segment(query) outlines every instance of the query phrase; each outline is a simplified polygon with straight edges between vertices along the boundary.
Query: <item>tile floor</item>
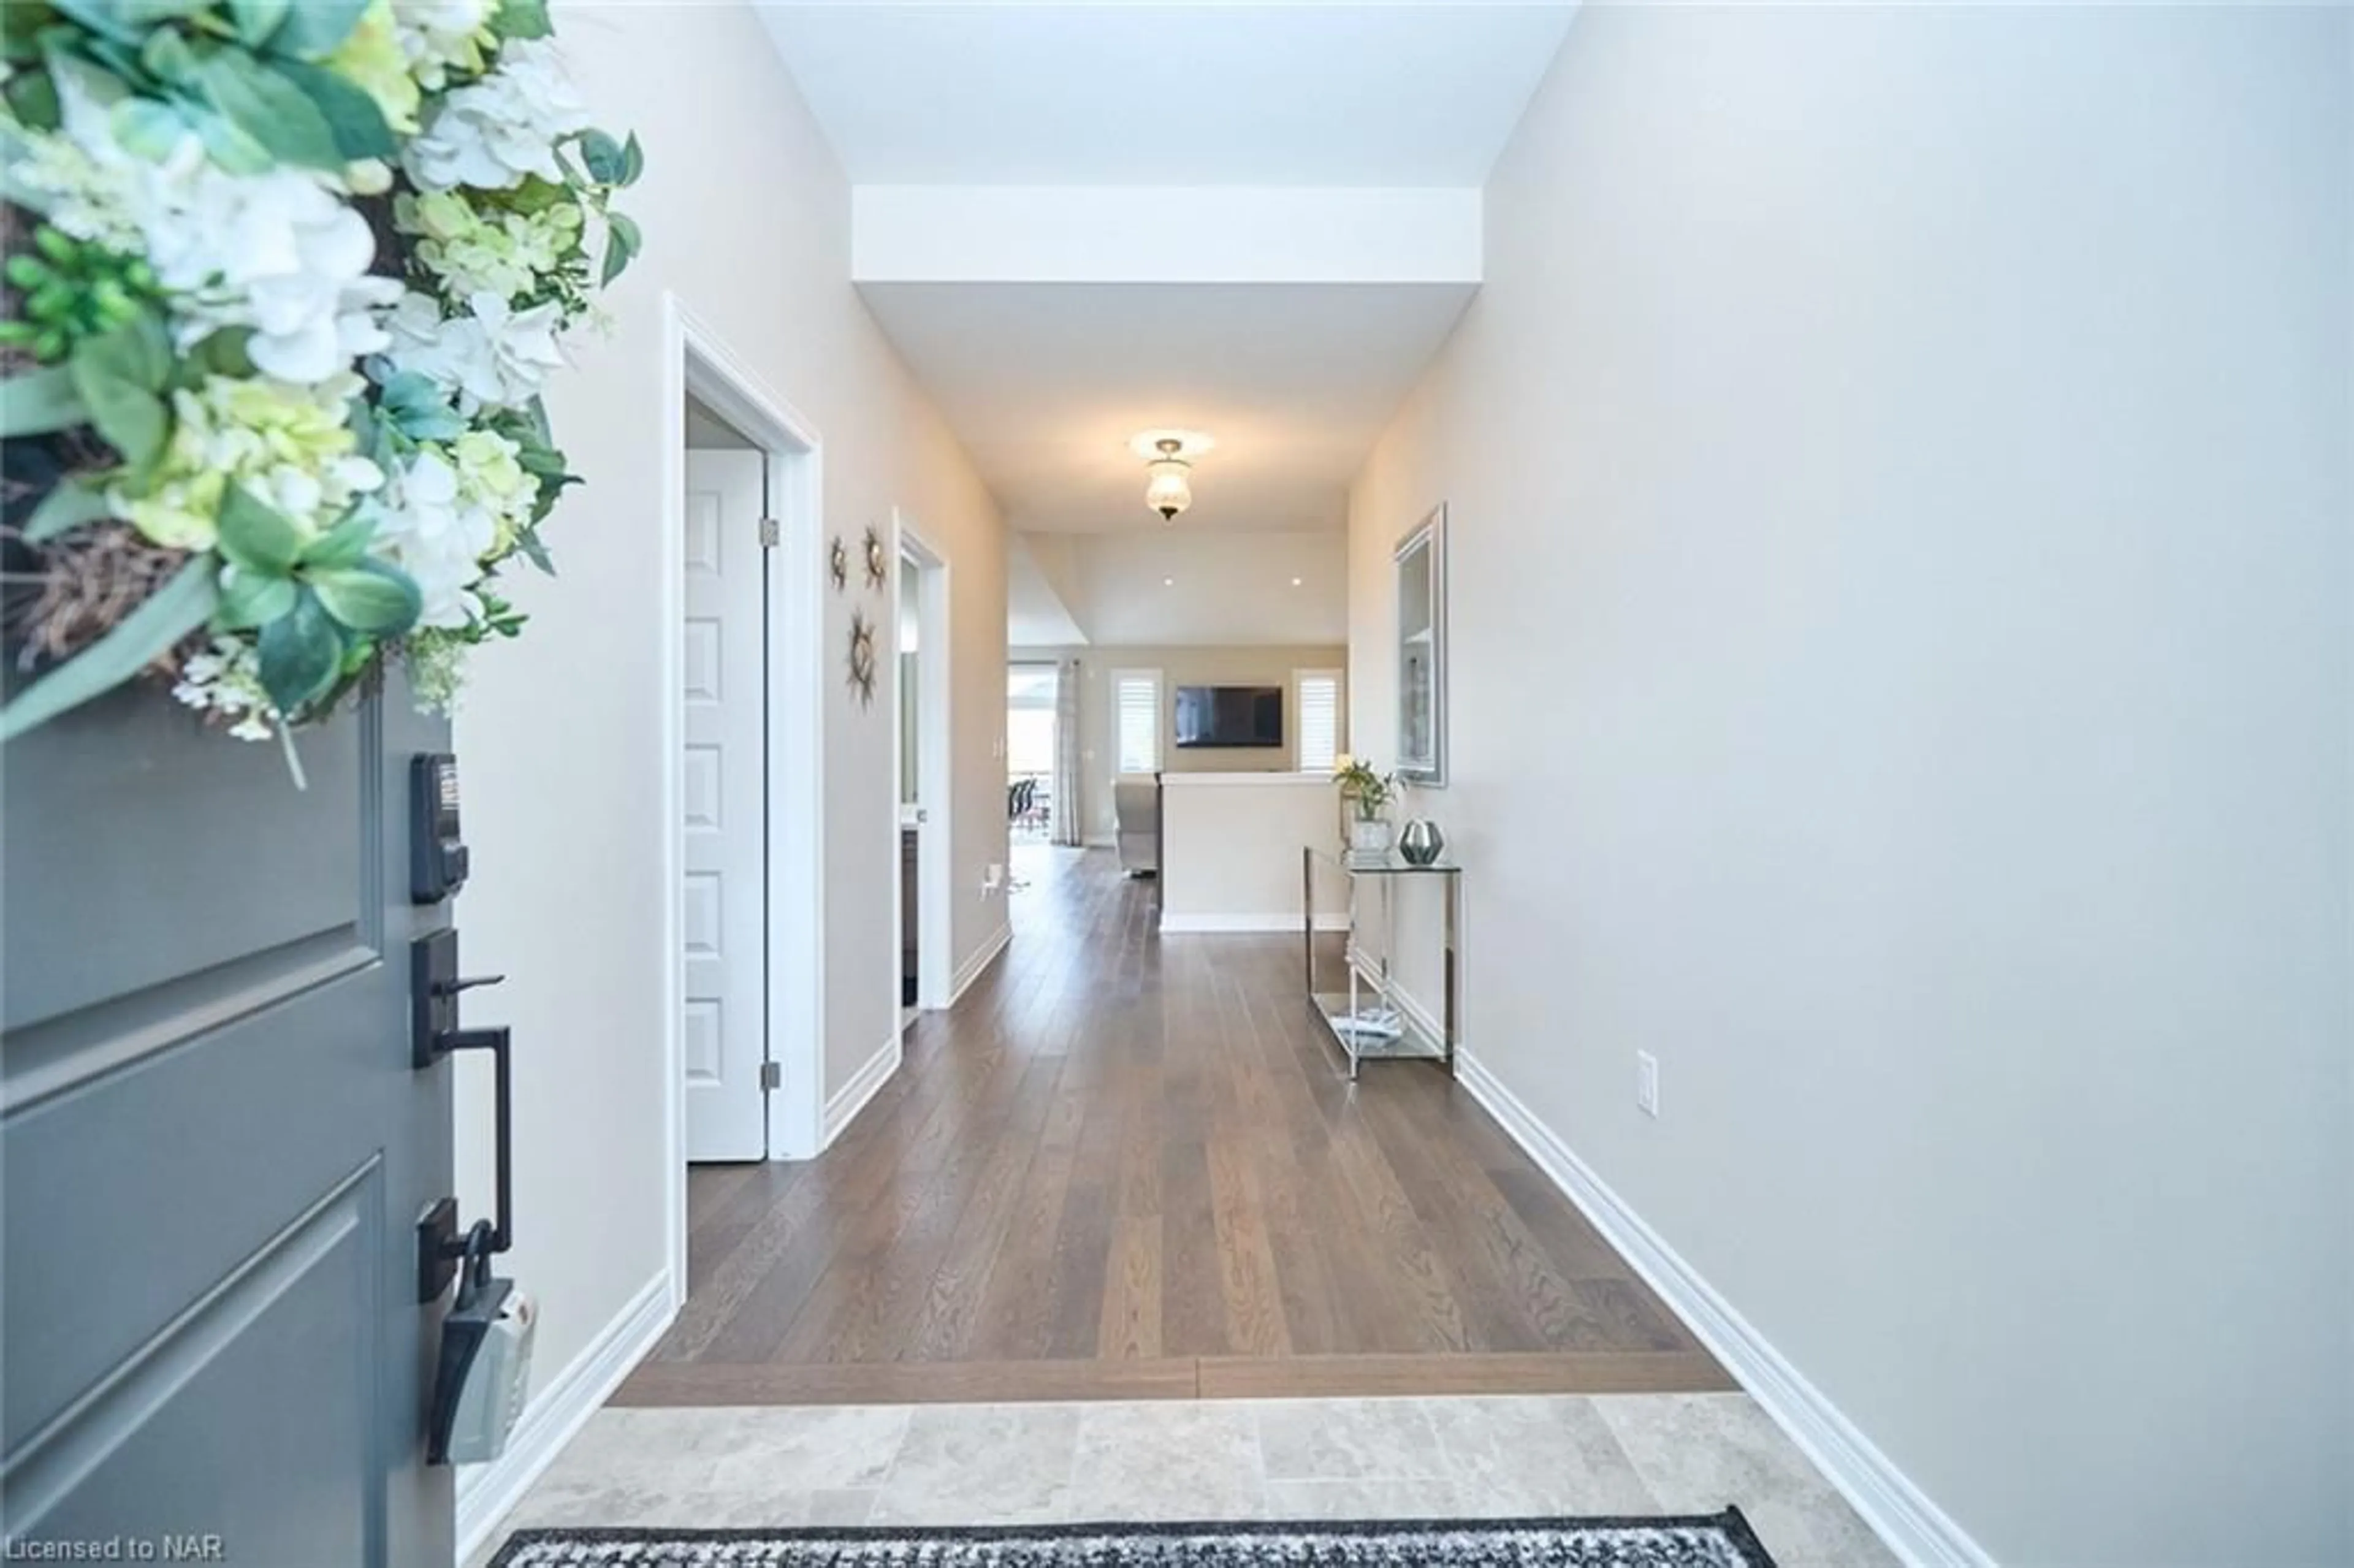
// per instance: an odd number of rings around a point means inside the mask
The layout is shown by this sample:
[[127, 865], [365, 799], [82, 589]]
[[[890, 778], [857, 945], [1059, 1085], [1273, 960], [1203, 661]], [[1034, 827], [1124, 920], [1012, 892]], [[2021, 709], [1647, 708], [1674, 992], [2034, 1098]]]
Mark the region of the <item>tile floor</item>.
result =
[[1740, 1505], [1781, 1568], [1887, 1568], [1897, 1561], [1746, 1394], [1711, 1394], [697, 1409], [618, 1408], [600, 1411], [499, 1531], [541, 1525], [753, 1526], [1018, 1523], [1065, 1520], [1713, 1512], [1729, 1502]]

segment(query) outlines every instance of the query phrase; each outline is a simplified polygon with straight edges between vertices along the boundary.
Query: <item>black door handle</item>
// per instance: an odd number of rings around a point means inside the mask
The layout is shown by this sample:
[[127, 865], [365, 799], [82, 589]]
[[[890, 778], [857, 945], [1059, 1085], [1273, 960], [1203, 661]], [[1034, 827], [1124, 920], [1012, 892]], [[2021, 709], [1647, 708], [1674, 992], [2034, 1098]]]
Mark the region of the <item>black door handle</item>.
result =
[[438, 1037], [435, 1046], [436, 1057], [461, 1051], [486, 1050], [493, 1054], [494, 1097], [495, 1217], [488, 1250], [492, 1254], [505, 1253], [513, 1246], [513, 1093], [511, 1062], [511, 1030], [506, 1026], [453, 1030]]
[[421, 1072], [455, 1052], [481, 1050], [493, 1054], [494, 1075], [495, 1219], [486, 1238], [470, 1232], [461, 1236], [454, 1199], [437, 1202], [419, 1224], [419, 1294], [423, 1301], [438, 1300], [472, 1244], [475, 1252], [493, 1254], [510, 1251], [514, 1241], [513, 1185], [513, 1088], [510, 1029], [505, 1026], [465, 1028], [459, 1025], [459, 997], [466, 990], [500, 983], [504, 975], [464, 980], [458, 975], [457, 933], [448, 928], [417, 940], [411, 947], [412, 1066]]

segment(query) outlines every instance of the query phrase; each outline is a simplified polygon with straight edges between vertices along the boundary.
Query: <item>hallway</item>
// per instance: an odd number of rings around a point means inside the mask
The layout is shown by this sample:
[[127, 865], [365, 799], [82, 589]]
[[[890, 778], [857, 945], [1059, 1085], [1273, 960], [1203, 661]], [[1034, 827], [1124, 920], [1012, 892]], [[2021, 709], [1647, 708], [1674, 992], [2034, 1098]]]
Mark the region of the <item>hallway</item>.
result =
[[615, 1401], [644, 1405], [1431, 1393], [1710, 1391], [1734, 1386], [1711, 1357], [1495, 1124], [1437, 1069], [1399, 1063], [1369, 1070], [1353, 1092], [1299, 998], [1297, 938], [1157, 936], [1150, 884], [1124, 879], [1108, 853], [1039, 848], [1017, 851], [1014, 944], [952, 1012], [923, 1017], [909, 1033], [906, 1065], [832, 1150], [812, 1163], [696, 1168], [690, 1181], [690, 1297], [676, 1323]]

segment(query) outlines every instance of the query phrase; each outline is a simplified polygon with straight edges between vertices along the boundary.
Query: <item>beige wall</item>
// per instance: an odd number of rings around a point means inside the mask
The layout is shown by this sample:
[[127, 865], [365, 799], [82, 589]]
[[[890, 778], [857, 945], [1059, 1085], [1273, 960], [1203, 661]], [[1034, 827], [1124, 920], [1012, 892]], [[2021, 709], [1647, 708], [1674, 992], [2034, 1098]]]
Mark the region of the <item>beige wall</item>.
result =
[[[1437, 501], [1452, 503], [1452, 788], [1426, 795], [1468, 865], [1467, 1048], [1997, 1562], [2029, 1564], [2354, 1562], [2348, 952], [2354, 949], [2349, 520], [2354, 503], [2354, 16], [2340, 8], [1586, 7], [1487, 189], [1487, 284], [1353, 490], [1352, 622], [1360, 747], [1381, 755], [1394, 733], [1387, 569], [1394, 540]], [[1659, 1058], [1662, 1117], [1636, 1108], [1636, 1050]]]
[[[1343, 673], [1341, 749], [1348, 749], [1348, 649], [1339, 646], [1194, 647], [1087, 647], [1073, 649], [1014, 649], [1010, 657], [1015, 662], [1055, 662], [1074, 656], [1081, 662], [1081, 736], [1082, 815], [1089, 839], [1108, 841], [1114, 833], [1110, 785], [1118, 757], [1112, 744], [1110, 671], [1159, 669], [1162, 678], [1161, 766], [1169, 772], [1285, 771], [1294, 769], [1298, 721], [1292, 682], [1296, 671], [1320, 670]], [[1191, 684], [1280, 685], [1286, 690], [1286, 744], [1282, 748], [1180, 750], [1173, 746], [1175, 689]]]
[[[563, 502], [546, 529], [562, 577], [514, 579], [529, 635], [483, 654], [458, 726], [476, 873], [457, 909], [471, 972], [505, 972], [508, 983], [469, 1002], [470, 1017], [515, 1026], [517, 1240], [513, 1269], [544, 1308], [534, 1372], [544, 1388], [665, 1267], [662, 980], [679, 957], [663, 946], [662, 706], [662, 624], [649, 532], [662, 516], [662, 296], [672, 289], [737, 359], [811, 421], [823, 441], [825, 527], [853, 538], [901, 506], [949, 560], [953, 583], [957, 956], [977, 953], [1004, 919], [1002, 899], [979, 897], [984, 865], [1005, 858], [1002, 779], [994, 749], [1003, 724], [1004, 538], [990, 497], [849, 286], [846, 184], [753, 15], [740, 7], [569, 5], [558, 13], [563, 43], [601, 124], [642, 135], [648, 173], [625, 204], [647, 235], [645, 254], [610, 296], [612, 334], [587, 334], [548, 397], [558, 437], [588, 484]], [[853, 605], [889, 624], [880, 593], [825, 593], [826, 1059], [831, 1087], [885, 1044], [895, 1024], [893, 675], [870, 710], [852, 700], [837, 671]], [[483, 1209], [491, 1144], [486, 1085], [474, 1074], [461, 1080], [458, 1125], [470, 1213]]]

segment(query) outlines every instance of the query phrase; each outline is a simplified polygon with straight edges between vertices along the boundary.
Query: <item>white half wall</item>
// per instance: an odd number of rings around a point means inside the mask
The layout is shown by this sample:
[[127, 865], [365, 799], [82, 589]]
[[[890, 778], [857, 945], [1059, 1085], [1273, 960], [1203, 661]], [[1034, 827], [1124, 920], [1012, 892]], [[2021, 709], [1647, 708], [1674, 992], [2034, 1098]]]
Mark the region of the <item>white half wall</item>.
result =
[[[665, 637], [650, 530], [663, 513], [663, 295], [672, 290], [743, 365], [812, 422], [822, 442], [824, 531], [855, 541], [902, 508], [949, 561], [954, 585], [955, 948], [961, 962], [1004, 927], [1002, 896], [981, 896], [983, 867], [1006, 859], [1000, 743], [1004, 715], [1005, 536], [989, 496], [849, 285], [849, 189], [751, 13], [743, 7], [570, 5], [559, 7], [561, 42], [600, 124], [642, 136], [648, 172], [623, 204], [646, 233], [646, 253], [610, 296], [611, 335], [585, 334], [548, 397], [557, 438], [588, 483], [563, 501], [546, 529], [562, 577], [514, 576], [514, 599], [532, 619], [522, 641], [482, 652], [456, 727], [475, 874], [456, 907], [471, 972], [506, 973], [506, 985], [469, 1000], [469, 1018], [514, 1027], [517, 1238], [512, 1270], [543, 1307], [535, 1367], [543, 1388], [595, 1347], [672, 1263], [666, 1234], [663, 1083], [664, 908], [661, 652]], [[840, 671], [853, 607], [882, 622], [888, 600], [858, 588], [824, 599], [823, 686], [825, 821], [827, 1093], [838, 1092], [895, 1031], [894, 887], [893, 660], [871, 710], [850, 696]], [[486, 1211], [492, 1145], [487, 1070], [462, 1063], [456, 1124], [467, 1213]]]
[[[2354, 12], [2259, 7], [1630, 7], [1585, 9], [1488, 188], [1485, 287], [1353, 488], [1352, 637], [1357, 751], [1394, 751], [1389, 549], [1434, 503], [1451, 503], [1453, 786], [1424, 795], [1466, 863], [1465, 1030], [1479, 1065], [1790, 1372], [1887, 1473], [1840, 1476], [1859, 1494], [1925, 1497], [1962, 1531], [1943, 1560], [2037, 1564], [2311, 1564], [2354, 1561], [2354, 1281], [2348, 952], [2354, 948], [2349, 518], [2354, 516]], [[1637, 1050], [1659, 1059], [1662, 1116], [1635, 1107]]]

